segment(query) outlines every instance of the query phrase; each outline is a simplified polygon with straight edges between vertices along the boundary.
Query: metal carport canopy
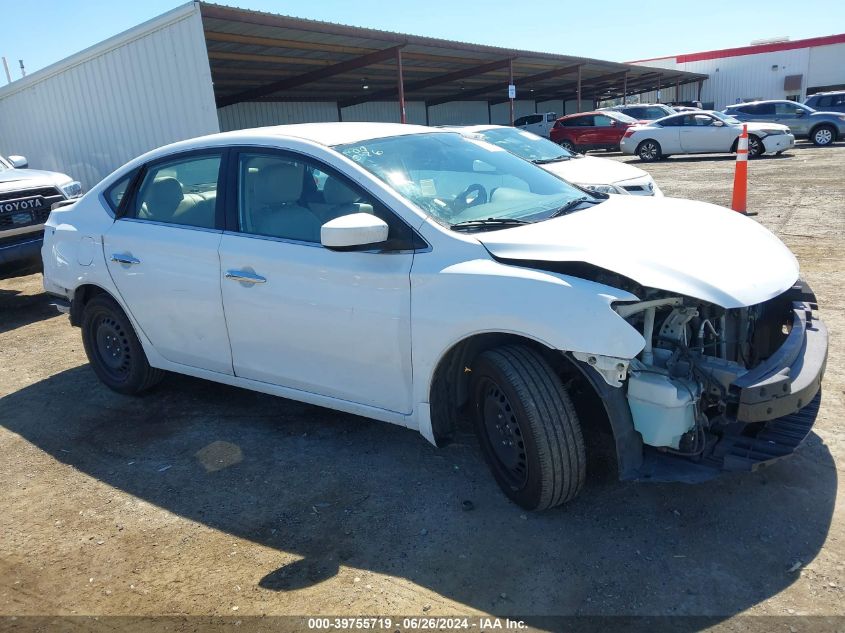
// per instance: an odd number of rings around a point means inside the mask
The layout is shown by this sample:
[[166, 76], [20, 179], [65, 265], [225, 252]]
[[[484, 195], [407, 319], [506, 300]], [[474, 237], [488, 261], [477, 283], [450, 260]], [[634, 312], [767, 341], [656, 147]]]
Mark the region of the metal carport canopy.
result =
[[516, 98], [529, 100], [576, 99], [608, 99], [702, 81], [708, 75], [586, 58], [479, 45], [349, 26], [202, 3], [200, 7], [217, 108], [247, 101], [334, 101], [340, 108], [370, 101], [399, 101], [404, 122], [404, 98], [425, 102], [427, 106], [467, 100], [501, 103], [508, 101], [508, 84], [516, 85]]

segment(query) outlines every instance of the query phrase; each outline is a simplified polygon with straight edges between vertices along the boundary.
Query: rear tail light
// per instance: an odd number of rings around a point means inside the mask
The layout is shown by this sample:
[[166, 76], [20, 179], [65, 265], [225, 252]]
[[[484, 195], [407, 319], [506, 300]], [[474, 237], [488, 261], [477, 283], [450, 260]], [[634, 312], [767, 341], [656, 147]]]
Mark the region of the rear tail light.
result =
[[628, 128], [625, 132], [623, 136], [623, 138], [627, 138], [631, 137], [634, 133], [634, 131], [632, 128]]

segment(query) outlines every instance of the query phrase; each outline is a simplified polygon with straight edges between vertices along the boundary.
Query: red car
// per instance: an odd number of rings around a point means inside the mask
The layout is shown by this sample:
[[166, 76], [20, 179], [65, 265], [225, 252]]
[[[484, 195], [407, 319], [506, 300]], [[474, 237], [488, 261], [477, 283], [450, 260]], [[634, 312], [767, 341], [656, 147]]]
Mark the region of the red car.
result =
[[571, 151], [582, 152], [593, 149], [618, 150], [620, 141], [626, 130], [633, 125], [638, 124], [637, 120], [618, 112], [610, 111], [600, 111], [574, 114], [559, 118], [550, 132], [550, 139]]

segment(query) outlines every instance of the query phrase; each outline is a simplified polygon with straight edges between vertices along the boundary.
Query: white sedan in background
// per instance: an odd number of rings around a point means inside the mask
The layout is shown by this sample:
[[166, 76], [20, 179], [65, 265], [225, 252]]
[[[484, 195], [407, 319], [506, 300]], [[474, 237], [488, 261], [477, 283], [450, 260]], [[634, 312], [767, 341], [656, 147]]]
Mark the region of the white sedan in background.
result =
[[[626, 154], [637, 155], [643, 162], [652, 162], [666, 158], [671, 154], [731, 153], [736, 150], [737, 140], [742, 131], [743, 123], [734, 117], [713, 111], [697, 111], [668, 116], [644, 125], [633, 126], [626, 131], [620, 142], [621, 151]], [[748, 156], [755, 157], [767, 153], [781, 153], [795, 145], [794, 137], [787, 126], [771, 123], [748, 123]]]
[[663, 196], [662, 192], [648, 173], [631, 165], [612, 160], [587, 156], [571, 152], [553, 142], [526, 131], [498, 125], [476, 125], [456, 129], [470, 138], [475, 137], [503, 148], [582, 188], [599, 193], [631, 195]]

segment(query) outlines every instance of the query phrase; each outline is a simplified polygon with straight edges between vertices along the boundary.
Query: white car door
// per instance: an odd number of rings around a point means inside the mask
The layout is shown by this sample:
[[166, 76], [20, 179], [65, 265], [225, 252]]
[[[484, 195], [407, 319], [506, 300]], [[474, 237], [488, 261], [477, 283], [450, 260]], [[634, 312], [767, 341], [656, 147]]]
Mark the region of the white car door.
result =
[[683, 117], [684, 123], [680, 128], [680, 137], [683, 150], [688, 153], [729, 152], [736, 134], [730, 126], [724, 125], [722, 121], [706, 113], [691, 113]]
[[[411, 412], [410, 271], [414, 250], [408, 247], [408, 235], [414, 235], [411, 229], [337, 172], [303, 155], [288, 152], [250, 149], [240, 152], [232, 164], [237, 171], [237, 196], [229, 208], [228, 225], [233, 229], [224, 233], [219, 250], [222, 272], [222, 292], [235, 372], [237, 376], [403, 413]], [[383, 250], [338, 252], [320, 245], [320, 226], [331, 218], [358, 212], [389, 214], [391, 237]]]
[[148, 164], [136, 190], [126, 201], [120, 217], [102, 238], [109, 272], [130, 314], [158, 352], [170, 362], [232, 375], [232, 364], [222, 305], [218, 251], [222, 235], [222, 206], [218, 208], [216, 195], [222, 157], [221, 153], [194, 152]]

